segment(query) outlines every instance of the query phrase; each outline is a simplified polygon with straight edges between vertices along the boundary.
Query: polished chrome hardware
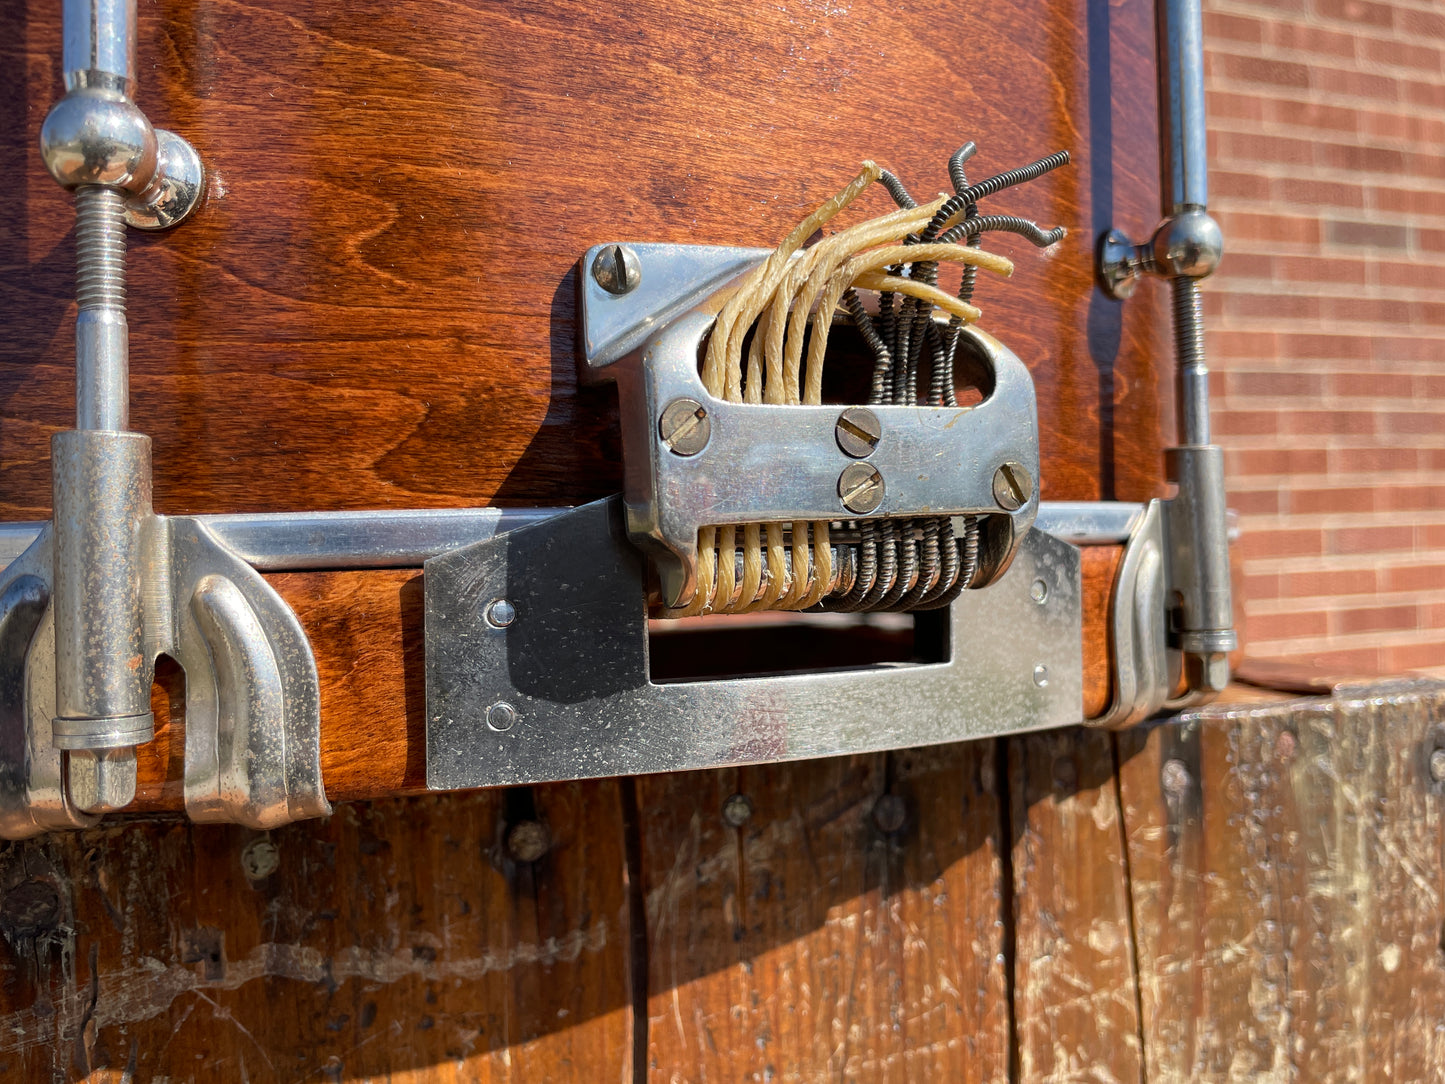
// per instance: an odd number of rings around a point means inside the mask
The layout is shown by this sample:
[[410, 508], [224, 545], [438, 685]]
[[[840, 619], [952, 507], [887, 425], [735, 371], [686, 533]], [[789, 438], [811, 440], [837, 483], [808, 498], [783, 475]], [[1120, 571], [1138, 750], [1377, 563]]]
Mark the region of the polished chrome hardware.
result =
[[[943, 662], [868, 669], [669, 683], [653, 682], [649, 668], [643, 555], [628, 541], [621, 500], [611, 498], [428, 560], [425, 578], [427, 781], [431, 789], [466, 788], [798, 759], [938, 743], [1078, 723], [1082, 713], [1080, 551], [1036, 529], [1028, 531], [1009, 570], [990, 587], [962, 592], [946, 612], [948, 655]], [[485, 621], [486, 601], [499, 596], [513, 602], [516, 619], [502, 629]], [[1034, 597], [1039, 581], [1046, 585], [1042, 603]]]
[[1183, 653], [1189, 692], [1171, 705], [1180, 706], [1216, 695], [1229, 683], [1229, 654], [1239, 643], [1233, 624], [1222, 450], [1210, 442], [1208, 377], [1198, 281], [1214, 271], [1224, 250], [1220, 227], [1208, 213], [1207, 158], [1200, 0], [1156, 0], [1163, 218], [1149, 243], [1135, 246], [1114, 230], [1102, 239], [1099, 252], [1101, 281], [1114, 298], [1127, 298], [1145, 272], [1170, 280], [1175, 348], [1179, 445], [1167, 454], [1168, 476], [1179, 488], [1165, 512], [1169, 577], [1175, 601], [1171, 610], [1170, 644]]
[[[202, 515], [193, 518], [224, 547], [262, 572], [421, 568], [429, 558], [567, 513], [570, 508], [484, 508]], [[1039, 503], [1035, 527], [1077, 546], [1122, 544], [1128, 541], [1148, 506], [1126, 502], [1043, 502]], [[47, 524], [35, 522], [0, 523], [0, 569], [15, 560], [34, 542]]]
[[[640, 264], [640, 287], [625, 296], [614, 295], [588, 275], [580, 276], [583, 378], [618, 384], [624, 461], [624, 495], [630, 536], [654, 558], [665, 604], [677, 607], [692, 598], [696, 577], [698, 530], [704, 526], [836, 519], [850, 514], [886, 517], [987, 513], [977, 587], [1000, 575], [1037, 514], [1038, 438], [1034, 390], [1027, 368], [1007, 348], [981, 330], [965, 328], [963, 341], [992, 376], [991, 394], [975, 407], [872, 405], [867, 410], [881, 435], [861, 472], [850, 470], [857, 457], [839, 444], [839, 407], [728, 402], [709, 395], [699, 375], [697, 358], [714, 317], [704, 303], [713, 292], [769, 255], [767, 250], [636, 244], [594, 246], [582, 259], [589, 267], [615, 247], [628, 247]], [[679, 402], [697, 405], [708, 421], [706, 448], [679, 456], [657, 434]], [[1002, 468], [1015, 473], [1009, 508], [996, 498], [995, 473]]]
[[[625, 247], [639, 264], [636, 290], [619, 295], [595, 275], [580, 275], [583, 378], [618, 383], [624, 454], [624, 495], [436, 556], [426, 563], [425, 610], [428, 786], [441, 789], [707, 767], [896, 748], [1079, 722], [1083, 713], [1079, 550], [1039, 530], [1037, 423], [1032, 383], [1024, 364], [988, 334], [967, 328], [965, 342], [989, 377], [985, 399], [973, 407], [772, 405], [720, 400], [707, 393], [697, 363], [714, 315], [713, 293], [769, 255], [766, 251], [637, 244], [596, 246], [583, 257], [583, 268], [617, 266], [613, 252]], [[656, 681], [649, 668], [648, 556], [666, 606], [686, 603], [694, 590], [699, 528], [763, 522], [838, 521], [835, 556], [841, 559], [875, 517], [986, 515], [987, 574], [933, 617], [945, 645], [941, 662], [716, 680]], [[1086, 510], [1071, 506], [1062, 517], [1071, 534], [1126, 536], [1141, 512], [1137, 506], [1104, 511], [1105, 528]], [[503, 626], [488, 617], [494, 599], [508, 600], [512, 619]]]
[[124, 232], [127, 220], [149, 228], [175, 224], [195, 206], [202, 180], [198, 159], [180, 137], [154, 132], [134, 102], [135, 0], [65, 0], [64, 13], [66, 96], [52, 109], [42, 129], [41, 154], [56, 180], [75, 191], [77, 217], [76, 428], [52, 437], [53, 519], [0, 577], [0, 837], [19, 838], [53, 827], [78, 827], [134, 801], [137, 782], [135, 750], [155, 733], [150, 704], [156, 657], [171, 655], [187, 674], [183, 793], [187, 810], [198, 821], [233, 821], [264, 828], [330, 811], [320, 783], [318, 680], [308, 641], [295, 617], [259, 574], [190, 518], [157, 516], [152, 506], [150, 438], [127, 430], [129, 401]]
[[1110, 603], [1109, 634], [1114, 660], [1110, 706], [1102, 716], [1089, 721], [1092, 725], [1121, 729], [1139, 723], [1162, 709], [1169, 698], [1178, 672], [1177, 651], [1172, 657], [1167, 641], [1168, 590], [1165, 548], [1163, 502], [1154, 499], [1137, 518], [1116, 577]]
[[181, 221], [197, 207], [204, 185], [204, 172], [198, 153], [176, 133], [155, 129], [131, 99], [135, 88], [136, 0], [63, 0], [63, 64], [66, 94], [45, 117], [40, 136], [41, 156], [50, 172], [63, 187], [79, 190], [98, 185], [121, 195], [120, 213], [128, 224], [141, 229], [164, 229]]

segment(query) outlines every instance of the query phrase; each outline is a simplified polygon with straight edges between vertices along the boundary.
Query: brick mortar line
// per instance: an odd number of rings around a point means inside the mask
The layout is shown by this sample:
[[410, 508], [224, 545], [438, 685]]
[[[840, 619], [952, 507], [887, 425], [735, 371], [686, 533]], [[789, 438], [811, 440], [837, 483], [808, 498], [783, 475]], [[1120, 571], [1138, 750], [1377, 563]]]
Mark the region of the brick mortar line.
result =
[[[1427, 37], [1399, 29], [1393, 32], [1351, 21], [1335, 19], [1309, 11], [1301, 12], [1284, 11], [1277, 8], [1251, 5], [1234, 0], [1213, 0], [1204, 7], [1203, 15], [1238, 15], [1250, 18], [1266, 25], [1281, 24], [1305, 29], [1329, 31], [1346, 37], [1354, 37], [1386, 44], [1417, 44], [1422, 47], [1445, 46], [1445, 37]], [[1407, 2], [1392, 2], [1389, 6], [1430, 14], [1438, 14], [1438, 7], [1433, 3], [1414, 8]], [[1219, 41], [1236, 42], [1235, 38], [1209, 37], [1205, 50], [1215, 49]]]
[[[1233, 80], [1221, 80], [1218, 84], [1208, 86], [1206, 91], [1249, 100], [1286, 104], [1307, 109], [1320, 106], [1348, 111], [1358, 115], [1357, 119], [1368, 122], [1370, 115], [1388, 119], [1437, 121], [1445, 120], [1423, 114], [1433, 109], [1445, 114], [1445, 108], [1404, 102], [1342, 94], [1336, 95], [1350, 103], [1335, 106], [1321, 100], [1320, 94], [1335, 95], [1332, 91], [1305, 90], [1293, 87], [1280, 87], [1275, 93], [1260, 90], [1272, 84], [1248, 84]], [[1270, 118], [1249, 119], [1217, 110], [1207, 110], [1207, 124], [1209, 131], [1259, 135], [1279, 135], [1314, 142], [1332, 142], [1350, 144], [1351, 138], [1385, 141], [1384, 149], [1401, 149], [1411, 152], [1417, 148], [1438, 149], [1439, 145], [1431, 140], [1371, 133], [1361, 126], [1351, 129], [1297, 120]], [[1253, 92], [1244, 92], [1245, 85], [1253, 88]]]
[[[1252, 4], [1245, 0], [1210, 0], [1205, 7], [1205, 13], [1215, 12], [1228, 13], [1236, 10], [1240, 13], [1257, 15], [1268, 21], [1304, 17], [1314, 21], [1309, 24], [1324, 29], [1335, 29], [1348, 34], [1348, 27], [1358, 25], [1347, 21], [1336, 20], [1310, 11], [1303, 16], [1293, 12], [1282, 12], [1279, 8], [1268, 3]], [[1431, 0], [1396, 0], [1391, 7], [1429, 14], [1438, 14], [1440, 8]]]
[[[1400, 97], [1386, 98], [1325, 88], [1311, 87], [1312, 104], [1359, 110], [1364, 108], [1379, 112], [1398, 112], [1400, 116], [1419, 115], [1429, 119], [1445, 118], [1445, 107], [1409, 101]], [[1213, 90], [1263, 98], [1272, 98], [1269, 88], [1278, 85], [1233, 79], [1216, 73], [1206, 79], [1206, 92]], [[1423, 86], [1438, 86], [1438, 75], [1434, 81], [1422, 75], [1417, 79], [1406, 81], [1372, 72], [1353, 73], [1394, 79], [1395, 83], [1413, 82]], [[1207, 122], [1212, 129], [1218, 121], [1230, 119], [1206, 114]]]
[[[1302, 557], [1269, 557], [1238, 561], [1244, 575], [1273, 575], [1351, 573], [1356, 572], [1407, 569], [1433, 564], [1445, 563], [1445, 551], [1428, 551], [1411, 562], [1399, 562], [1368, 564], [1369, 554], [1357, 554]], [[1395, 554], [1383, 555], [1394, 558]], [[1362, 563], [1361, 557], [1368, 559]]]
[[[1418, 396], [1382, 399], [1351, 396], [1347, 393], [1329, 392], [1318, 394], [1302, 392], [1294, 395], [1268, 396], [1240, 392], [1232, 393], [1211, 394], [1211, 408], [1253, 413], [1276, 411], [1304, 411], [1317, 412], [1321, 410], [1378, 415], [1425, 414], [1433, 416], [1445, 413], [1445, 395], [1434, 397]], [[1241, 372], [1253, 374], [1258, 371], [1226, 369], [1226, 373]], [[1307, 376], [1324, 375], [1311, 372], [1299, 372]], [[1411, 409], [1401, 409], [1407, 403]]]
[[[1207, 59], [1236, 57], [1249, 60], [1282, 61], [1318, 70], [1321, 59], [1333, 64], [1329, 71], [1393, 78], [1425, 83], [1443, 73], [1412, 65], [1368, 58], [1360, 50], [1350, 56], [1295, 46], [1251, 42], [1215, 35], [1205, 49]], [[1339, 31], [1357, 42], [1389, 46], [1401, 45], [1435, 49], [1436, 53], [1445, 53], [1445, 39], [1427, 39], [1428, 44], [1420, 44], [1419, 40], [1384, 37], [1361, 31], [1373, 29], [1362, 27], [1353, 32]], [[1216, 80], [1234, 84], [1242, 81], [1215, 70], [1206, 77], [1206, 88]], [[1265, 25], [1299, 25], [1283, 17], [1259, 21]], [[1254, 85], [1297, 90], [1293, 85], [1262, 82]], [[1321, 27], [1303, 27], [1307, 29], [1328, 29]]]
[[1427, 633], [1436, 632], [1434, 636], [1427, 635], [1423, 638], [1403, 638], [1396, 634], [1342, 634], [1338, 636], [1313, 637], [1283, 640], [1248, 640], [1245, 645], [1246, 658], [1264, 657], [1268, 655], [1298, 659], [1302, 656], [1330, 651], [1425, 646], [1445, 646], [1445, 639], [1437, 634], [1443, 630], [1423, 630]]
[[[1408, 513], [1388, 512], [1341, 513], [1294, 513], [1286, 515], [1276, 515], [1253, 513], [1240, 515], [1240, 527], [1243, 534], [1271, 532], [1283, 530], [1317, 529], [1326, 530], [1357, 527], [1412, 527], [1445, 525], [1445, 511], [1412, 510]], [[1405, 515], [1412, 517], [1406, 522], [1376, 522], [1377, 518]]]
[[1280, 597], [1247, 597], [1242, 600], [1246, 606], [1246, 613], [1251, 616], [1274, 616], [1321, 612], [1333, 614], [1382, 609], [1427, 606], [1445, 602], [1445, 590], [1430, 592], [1400, 591], [1340, 595], [1328, 594]]

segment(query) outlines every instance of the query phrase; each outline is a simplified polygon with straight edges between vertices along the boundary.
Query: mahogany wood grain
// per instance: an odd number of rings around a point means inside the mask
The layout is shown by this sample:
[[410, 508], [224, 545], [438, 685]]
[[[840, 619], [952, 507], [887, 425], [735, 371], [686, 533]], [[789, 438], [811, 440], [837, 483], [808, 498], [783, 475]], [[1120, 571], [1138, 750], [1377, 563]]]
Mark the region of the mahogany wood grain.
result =
[[[1066, 146], [1074, 164], [989, 204], [1071, 229], [1058, 249], [1040, 253], [1010, 235], [992, 243], [1019, 264], [1013, 280], [980, 288], [985, 324], [1028, 362], [1038, 382], [1046, 499], [1143, 498], [1159, 493], [1167, 398], [1156, 290], [1122, 307], [1097, 294], [1091, 278], [1093, 239], [1111, 220], [1139, 234], [1155, 218], [1153, 90], [1148, 65], [1149, 8], [1138, 0], [1014, 0], [819, 9], [804, 0], [767, 6], [652, 0], [611, 9], [576, 1], [327, 4], [317, 0], [176, 0], [142, 9], [138, 99], [155, 123], [186, 133], [211, 168], [205, 204], [181, 229], [131, 239], [132, 425], [154, 437], [156, 507], [171, 512], [577, 503], [619, 488], [614, 392], [576, 385], [573, 265], [587, 245], [609, 238], [769, 246], [871, 156], [924, 193], [946, 186], [945, 159], [966, 138], [979, 140], [978, 177]], [[13, 201], [0, 235], [0, 518], [43, 518], [49, 506], [48, 437], [72, 419], [73, 211], [34, 153], [40, 120], [60, 92], [58, 8], [47, 0], [28, 0], [0, 13], [0, 63], [22, 75], [0, 104], [0, 150]], [[880, 187], [865, 202], [874, 213], [889, 205]]]

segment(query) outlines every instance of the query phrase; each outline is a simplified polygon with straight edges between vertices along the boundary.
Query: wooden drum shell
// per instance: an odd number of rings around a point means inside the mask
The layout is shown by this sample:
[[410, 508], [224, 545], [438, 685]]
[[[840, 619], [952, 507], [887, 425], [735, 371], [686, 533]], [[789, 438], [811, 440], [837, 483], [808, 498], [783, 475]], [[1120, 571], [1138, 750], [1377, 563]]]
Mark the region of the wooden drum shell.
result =
[[[1070, 228], [1068, 240], [1044, 253], [1011, 236], [992, 243], [1018, 264], [1012, 281], [982, 284], [983, 323], [1027, 362], [1038, 385], [1045, 500], [1143, 499], [1160, 494], [1168, 357], [1153, 289], [1123, 307], [1100, 294], [1091, 277], [1093, 238], [1111, 223], [1140, 234], [1155, 217], [1155, 139], [1149, 9], [1143, 4], [1008, 2], [898, 9], [647, 4], [610, 11], [590, 5], [225, 4], [207, 1], [142, 9], [139, 101], [155, 123], [191, 138], [211, 171], [207, 193], [194, 219], [163, 235], [130, 234], [129, 281], [134, 427], [154, 438], [156, 510], [171, 513], [577, 504], [618, 490], [620, 480], [615, 391], [578, 386], [575, 356], [576, 260], [589, 244], [614, 239], [770, 246], [869, 156], [896, 170], [918, 194], [946, 188], [945, 159], [967, 137], [979, 141], [978, 178], [1064, 147], [1074, 164], [995, 200], [995, 207]], [[0, 432], [0, 517], [31, 520], [49, 516], [49, 435], [72, 424], [73, 210], [33, 152], [43, 113], [60, 92], [58, 9], [40, 1], [8, 13], [4, 47], [13, 70], [25, 69], [0, 118], [17, 197], [0, 240], [0, 306], [8, 332], [0, 353], [4, 424]], [[334, 799], [420, 787], [421, 683], [417, 574], [340, 572], [272, 577], [303, 617], [324, 679], [325, 780]], [[1113, 556], [1090, 555], [1087, 709], [1099, 711], [1107, 698], [1102, 623]], [[143, 802], [172, 806], [179, 764], [164, 736], [148, 753]], [[880, 187], [864, 201], [875, 213], [888, 205]]]

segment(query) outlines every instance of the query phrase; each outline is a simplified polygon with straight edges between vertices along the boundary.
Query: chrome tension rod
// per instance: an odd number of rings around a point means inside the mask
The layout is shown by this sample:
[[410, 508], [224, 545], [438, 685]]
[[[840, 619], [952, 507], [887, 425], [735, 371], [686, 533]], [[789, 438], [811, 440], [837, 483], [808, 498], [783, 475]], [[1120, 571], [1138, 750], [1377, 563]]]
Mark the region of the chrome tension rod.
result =
[[1156, 0], [1156, 14], [1163, 219], [1147, 244], [1135, 245], [1119, 231], [1111, 231], [1100, 241], [1100, 274], [1107, 292], [1121, 301], [1131, 295], [1143, 273], [1156, 274], [1170, 281], [1176, 358], [1178, 445], [1166, 453], [1168, 474], [1179, 490], [1167, 504], [1165, 522], [1170, 583], [1178, 604], [1171, 616], [1171, 647], [1182, 651], [1191, 691], [1201, 697], [1220, 692], [1229, 681], [1228, 653], [1238, 645], [1233, 623], [1222, 449], [1211, 443], [1208, 382], [1199, 283], [1216, 269], [1223, 252], [1222, 231], [1208, 212], [1207, 141], [1204, 100], [1201, 0]]
[[135, 86], [136, 0], [65, 0], [63, 11], [63, 64], [67, 94], [50, 110], [41, 131], [41, 155], [53, 177], [76, 196], [77, 313], [76, 322], [76, 429], [53, 437], [55, 673], [56, 697], [53, 737], [56, 747], [70, 751], [68, 776], [76, 805], [89, 812], [128, 805], [135, 788], [134, 748], [154, 736], [150, 702], [152, 668], [146, 662], [142, 587], [147, 547], [144, 528], [151, 511], [150, 439], [128, 431], [128, 330], [125, 306], [125, 226], [159, 229], [182, 220], [198, 203], [204, 174], [196, 150], [174, 133], [156, 131], [131, 98]]
[[134, 103], [136, 0], [64, 0], [64, 94], [43, 123], [39, 150], [52, 176], [75, 194], [77, 215], [76, 428], [52, 436], [53, 519], [0, 574], [0, 838], [19, 839], [49, 829], [83, 827], [135, 800], [137, 781], [136, 749], [155, 734], [150, 705], [155, 659], [164, 652], [185, 671], [184, 800], [193, 821], [235, 821], [261, 829], [329, 811], [320, 780], [318, 682], [311, 649], [297, 618], [258, 573], [192, 517], [158, 515], [153, 511], [151, 441], [129, 428], [129, 354], [125, 284], [125, 227], [160, 229], [183, 220], [198, 204], [205, 175], [195, 150], [179, 136], [154, 129]]

